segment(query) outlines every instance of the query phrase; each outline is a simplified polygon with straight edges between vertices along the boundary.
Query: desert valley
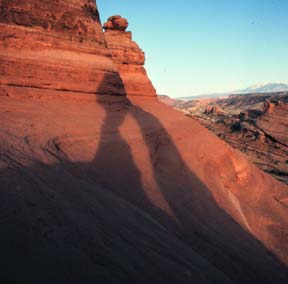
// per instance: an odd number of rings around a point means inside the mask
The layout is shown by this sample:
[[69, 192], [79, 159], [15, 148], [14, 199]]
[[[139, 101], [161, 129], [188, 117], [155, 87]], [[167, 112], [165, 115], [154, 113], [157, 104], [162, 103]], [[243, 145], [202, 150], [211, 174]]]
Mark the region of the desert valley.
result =
[[[98, 7], [94, 0], [28, 0], [0, 0], [0, 219], [1, 283], [76, 283], [214, 283], [254, 283], [273, 284], [288, 283], [288, 194], [287, 177], [287, 93], [274, 94], [272, 99], [258, 95], [243, 97], [235, 96], [203, 106], [198, 102], [177, 102], [176, 109], [158, 101], [157, 93], [144, 68], [145, 54], [133, 39], [126, 19], [118, 15], [111, 17], [101, 24]], [[248, 156], [235, 149], [243, 150]]]
[[200, 98], [184, 100], [172, 99], [166, 96], [159, 96], [159, 100], [169, 105], [182, 112], [187, 116], [195, 119], [233, 147], [241, 151], [246, 154], [248, 159], [261, 169], [265, 171], [284, 183], [288, 184], [288, 93], [287, 91], [272, 93], [255, 93], [231, 95], [225, 98]]

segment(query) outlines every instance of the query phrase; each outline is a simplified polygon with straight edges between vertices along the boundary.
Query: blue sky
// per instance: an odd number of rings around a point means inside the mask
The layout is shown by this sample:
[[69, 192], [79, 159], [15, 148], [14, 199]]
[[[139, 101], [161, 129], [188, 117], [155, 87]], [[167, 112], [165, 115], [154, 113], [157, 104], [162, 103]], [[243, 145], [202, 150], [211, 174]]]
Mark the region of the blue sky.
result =
[[163, 0], [96, 0], [103, 23], [110, 15], [119, 14], [129, 20], [128, 30], [132, 31], [134, 39], [146, 53], [146, 62], [145, 66], [158, 94], [164, 94], [174, 97], [178, 97], [234, 90], [245, 88], [256, 83], [275, 82], [288, 82], [288, 0], [179, 0], [175, 1]]

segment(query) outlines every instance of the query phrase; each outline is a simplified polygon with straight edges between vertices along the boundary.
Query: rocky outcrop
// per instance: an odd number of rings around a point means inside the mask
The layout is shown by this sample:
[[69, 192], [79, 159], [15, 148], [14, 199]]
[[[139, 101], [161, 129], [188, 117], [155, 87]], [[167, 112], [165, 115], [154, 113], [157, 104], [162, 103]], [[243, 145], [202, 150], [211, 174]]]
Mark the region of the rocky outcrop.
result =
[[[0, 96], [0, 243], [1, 283], [77, 284], [82, 283], [232, 284], [239, 283], [287, 284], [288, 248], [287, 187], [250, 164], [243, 155], [234, 150], [198, 123], [154, 99], [154, 90], [143, 68], [144, 55], [125, 30], [125, 21], [118, 17], [112, 18], [104, 38], [95, 4], [91, 1], [35, 0], [27, 1], [1, 0]], [[125, 88], [129, 96], [110, 96], [102, 94], [125, 94]], [[112, 51], [113, 62], [105, 41], [105, 37]]]
[[128, 22], [127, 19], [123, 18], [119, 15], [117, 15], [109, 17], [107, 22], [106, 23], [105, 22], [103, 27], [105, 31], [108, 30], [113, 30], [124, 31], [126, 30], [128, 26]]
[[119, 16], [111, 16], [104, 25], [105, 33], [104, 33], [107, 44], [112, 54], [112, 58], [118, 70], [125, 87], [126, 92], [128, 96], [133, 96], [131, 95], [156, 97], [156, 91], [147, 75], [146, 71], [144, 67], [145, 59], [144, 53], [132, 39], [132, 33], [125, 31], [128, 25], [127, 20]]
[[[235, 148], [240, 150], [246, 154], [249, 159], [261, 169], [272, 175], [284, 183], [288, 184], [288, 126], [287, 122], [288, 112], [288, 92], [280, 93], [234, 95], [221, 99], [212, 101], [200, 100], [200, 105], [198, 100], [192, 100], [177, 104], [176, 108], [188, 116], [191, 116], [198, 120], [199, 122]], [[219, 112], [216, 110], [222, 110], [222, 114]]]
[[[28, 1], [16, 0], [2, 0], [0, 4], [0, 27], [1, 31], [0, 40], [0, 58], [1, 62], [0, 71], [0, 83], [7, 92], [14, 86], [88, 93], [111, 94], [124, 94], [122, 82], [111, 60], [111, 55], [106, 45], [95, 1], [91, 0]], [[100, 84], [105, 76], [106, 85]]]
[[288, 146], [288, 103], [281, 101], [272, 102], [267, 99], [264, 104], [263, 110], [263, 114], [257, 122], [257, 126], [260, 128], [266, 133], [282, 144]]
[[214, 116], [222, 115], [224, 114], [223, 110], [217, 106], [207, 106], [205, 109], [204, 114], [209, 115], [216, 115]]
[[267, 99], [264, 103], [263, 109], [263, 113], [264, 115], [268, 113], [270, 114], [273, 113], [277, 113], [278, 110], [283, 111], [281, 110], [288, 111], [288, 103], [286, 103], [282, 101], [272, 102], [268, 100]]

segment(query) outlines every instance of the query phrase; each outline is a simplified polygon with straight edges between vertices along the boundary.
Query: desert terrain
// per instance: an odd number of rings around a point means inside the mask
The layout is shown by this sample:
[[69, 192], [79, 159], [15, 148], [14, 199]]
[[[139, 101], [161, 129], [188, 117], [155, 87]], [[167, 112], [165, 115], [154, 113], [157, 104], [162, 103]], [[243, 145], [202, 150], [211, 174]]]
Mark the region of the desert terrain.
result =
[[186, 115], [195, 119], [234, 148], [239, 150], [247, 155], [247, 158], [260, 168], [284, 183], [288, 184], [288, 104], [288, 92], [279, 92], [277, 93], [232, 95], [227, 98], [219, 99], [201, 99], [188, 101], [168, 99], [164, 97], [160, 97], [161, 101], [181, 111]]
[[[10, 1], [2, 0], [0, 4], [0, 184], [0, 255], [1, 271], [0, 278], [2, 283], [76, 283], [208, 283], [267, 283], [288, 283], [288, 187], [251, 163], [246, 156], [212, 133], [197, 121], [158, 101], [155, 89], [144, 68], [145, 56], [127, 28], [128, 20], [118, 15], [111, 17], [102, 26], [96, 2], [90, 0]], [[258, 123], [270, 135], [286, 143], [286, 137], [273, 132], [269, 119], [270, 108], [267, 104], [267, 117]]]

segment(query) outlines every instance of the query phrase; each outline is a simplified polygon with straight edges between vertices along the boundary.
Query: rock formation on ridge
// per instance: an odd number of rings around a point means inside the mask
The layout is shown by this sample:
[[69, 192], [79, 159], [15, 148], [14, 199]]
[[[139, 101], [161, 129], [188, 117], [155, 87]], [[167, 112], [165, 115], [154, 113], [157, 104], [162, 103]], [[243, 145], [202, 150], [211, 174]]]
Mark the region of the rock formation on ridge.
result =
[[[110, 52], [107, 48], [101, 25], [97, 8], [94, 0], [48, 1], [0, 0], [0, 17], [1, 39], [0, 46], [1, 74], [0, 81], [2, 88], [9, 89], [11, 93], [18, 87], [28, 87], [33, 88], [32, 92], [37, 88], [48, 90], [63, 90], [75, 92], [109, 94], [124, 94], [123, 86], [118, 74], [110, 58]], [[105, 76], [106, 85], [101, 84]]]
[[94, 1], [82, 0], [59, 0], [39, 1], [1, 0], [0, 5], [1, 16], [0, 73], [0, 220], [1, 282], [6, 283], [153, 283], [158, 284], [175, 283], [256, 283], [287, 283], [288, 254], [287, 249], [287, 187], [254, 167], [241, 155], [196, 122], [155, 100], [153, 88], [143, 70], [144, 56], [125, 31], [108, 30], [103, 34]]
[[128, 26], [128, 22], [127, 19], [123, 18], [120, 15], [117, 15], [109, 17], [106, 23], [104, 23], [103, 27], [105, 31], [108, 30], [113, 30], [124, 31], [126, 30]]
[[[257, 126], [261, 128], [266, 133], [282, 144], [288, 147], [288, 102], [284, 102], [280, 100], [276, 102], [272, 102], [268, 100], [264, 105], [264, 112], [260, 118], [257, 122]], [[288, 162], [288, 156], [287, 159]]]
[[111, 16], [108, 20], [104, 25], [105, 33], [104, 33], [107, 44], [112, 53], [112, 58], [118, 70], [125, 87], [126, 94], [129, 96], [134, 95], [147, 96], [151, 96], [156, 97], [156, 91], [147, 75], [145, 68], [144, 70], [145, 57], [144, 53], [134, 41], [132, 41], [132, 33], [125, 31], [128, 26], [128, 21], [120, 16]]

